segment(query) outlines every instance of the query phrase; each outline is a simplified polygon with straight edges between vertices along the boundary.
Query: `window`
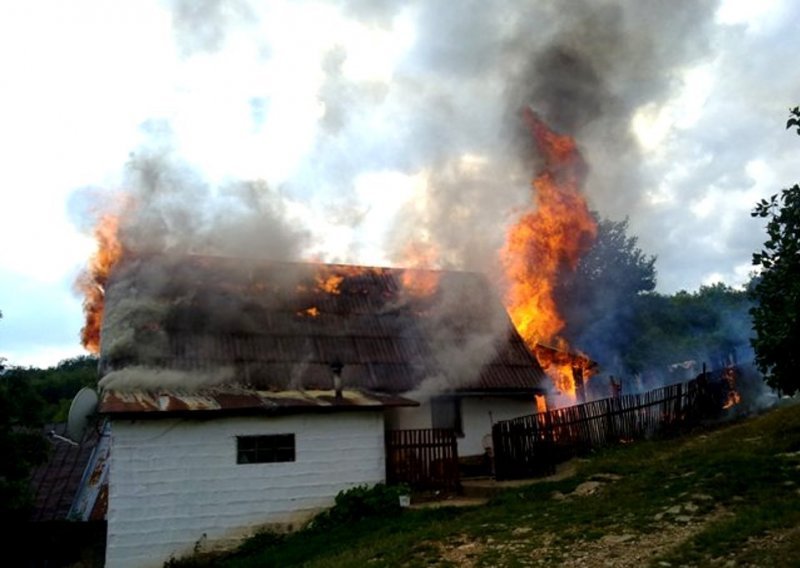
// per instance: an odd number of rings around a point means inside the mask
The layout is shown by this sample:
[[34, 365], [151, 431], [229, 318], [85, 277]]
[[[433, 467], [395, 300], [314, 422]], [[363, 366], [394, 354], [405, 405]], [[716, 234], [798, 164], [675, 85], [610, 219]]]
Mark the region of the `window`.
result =
[[436, 429], [450, 429], [455, 431], [458, 436], [463, 437], [463, 429], [460, 399], [456, 397], [438, 397], [431, 400], [432, 423], [432, 427]]
[[244, 436], [237, 436], [237, 464], [261, 463], [295, 462], [295, 434], [280, 434], [278, 435]]

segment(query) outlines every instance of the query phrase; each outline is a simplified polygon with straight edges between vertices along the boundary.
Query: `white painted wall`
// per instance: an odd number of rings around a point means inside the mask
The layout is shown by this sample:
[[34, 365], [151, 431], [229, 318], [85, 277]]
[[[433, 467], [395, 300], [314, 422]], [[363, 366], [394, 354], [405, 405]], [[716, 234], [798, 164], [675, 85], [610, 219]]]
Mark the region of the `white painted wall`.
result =
[[[458, 439], [458, 448], [459, 456], [479, 455], [484, 453], [483, 443], [483, 436], [491, 434], [491, 423], [536, 413], [535, 397], [531, 394], [529, 399], [523, 399], [485, 396], [479, 397], [465, 397], [461, 399], [461, 411], [464, 436]], [[397, 408], [391, 410], [387, 416], [387, 423], [391, 429], [416, 429], [432, 427], [431, 406], [430, 401], [424, 401], [417, 407]]]
[[[170, 556], [178, 557], [191, 552], [199, 540], [203, 549], [231, 546], [267, 523], [300, 523], [321, 509], [330, 506], [339, 491], [361, 484], [373, 484], [385, 480], [383, 411], [363, 412], [277, 417], [250, 417], [185, 420], [113, 421], [112, 428], [106, 564], [108, 568], [161, 566]], [[296, 461], [282, 463], [236, 464], [236, 436], [295, 433]]]
[[537, 408], [532, 394], [530, 400], [495, 397], [475, 397], [463, 398], [461, 408], [464, 437], [458, 439], [458, 448], [459, 456], [479, 455], [484, 453], [483, 438], [487, 435], [491, 436], [492, 428], [492, 423], [535, 413]]

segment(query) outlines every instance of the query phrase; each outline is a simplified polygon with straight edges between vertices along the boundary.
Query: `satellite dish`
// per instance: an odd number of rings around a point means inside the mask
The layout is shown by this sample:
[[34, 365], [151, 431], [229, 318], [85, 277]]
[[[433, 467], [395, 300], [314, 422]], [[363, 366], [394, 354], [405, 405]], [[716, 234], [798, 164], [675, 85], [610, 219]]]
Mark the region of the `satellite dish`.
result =
[[98, 404], [99, 399], [97, 393], [92, 389], [88, 387], [83, 387], [75, 396], [70, 406], [67, 423], [67, 436], [75, 442], [81, 442], [86, 431], [90, 418], [94, 414]]

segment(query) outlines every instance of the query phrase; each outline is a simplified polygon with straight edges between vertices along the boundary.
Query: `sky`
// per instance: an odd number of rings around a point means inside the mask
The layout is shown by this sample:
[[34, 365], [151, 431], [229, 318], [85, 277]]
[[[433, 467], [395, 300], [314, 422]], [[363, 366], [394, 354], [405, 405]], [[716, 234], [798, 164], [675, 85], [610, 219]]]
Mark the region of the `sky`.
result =
[[[136, 164], [157, 156], [180, 190], [166, 196], [218, 228], [222, 218], [234, 229], [243, 204], [226, 198], [237, 183], [259, 181], [268, 189], [271, 211], [292, 228], [303, 258], [384, 266], [403, 262], [398, 252], [410, 240], [430, 242], [440, 251], [439, 267], [486, 270], [503, 241], [504, 230], [529, 200], [531, 171], [519, 141], [518, 109], [530, 104], [559, 130], [575, 136], [589, 169], [585, 190], [591, 209], [615, 221], [627, 218], [642, 250], [657, 257], [658, 292], [670, 293], [720, 281], [738, 287], [750, 277], [752, 256], [764, 239], [763, 221], [748, 215], [756, 202], [800, 180], [800, 138], [785, 129], [789, 108], [800, 104], [800, 76], [793, 72], [800, 49], [800, 4], [792, 1], [567, 2], [498, 0], [479, 2], [343, 0], [334, 2], [141, 0], [128, 2], [33, 0], [0, 6], [0, 311], [0, 355], [12, 364], [46, 366], [80, 353], [81, 299], [73, 284], [94, 249], [92, 224], [120, 191], [137, 192]], [[248, 246], [270, 248], [271, 233], [251, 234]], [[164, 194], [152, 193], [153, 210], [168, 206]]]

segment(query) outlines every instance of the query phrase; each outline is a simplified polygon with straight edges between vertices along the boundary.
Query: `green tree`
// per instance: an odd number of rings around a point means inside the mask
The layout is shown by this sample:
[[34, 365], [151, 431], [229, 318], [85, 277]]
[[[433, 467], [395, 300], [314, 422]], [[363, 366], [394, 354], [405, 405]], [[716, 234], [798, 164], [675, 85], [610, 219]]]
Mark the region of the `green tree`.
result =
[[5, 358], [0, 358], [0, 448], [3, 458], [0, 462], [0, 520], [13, 522], [26, 520], [31, 502], [29, 480], [30, 470], [46, 458], [48, 446], [41, 429], [45, 423], [66, 421], [67, 413], [71, 400], [82, 386], [96, 386], [97, 374], [97, 358], [89, 356], [79, 356], [61, 361], [58, 365], [45, 369], [31, 367], [25, 368], [6, 364]]
[[20, 521], [26, 521], [31, 501], [29, 482], [30, 469], [43, 461], [47, 454], [47, 443], [41, 434], [43, 402], [28, 381], [8, 370], [0, 367], [0, 456], [0, 519], [5, 527], [13, 526]]
[[681, 291], [672, 295], [649, 293], [637, 297], [635, 302], [633, 327], [635, 334], [622, 356], [625, 368], [628, 372], [659, 371], [664, 374], [669, 365], [690, 360], [708, 364], [713, 370], [729, 363], [729, 357], [735, 356], [739, 362], [749, 360], [749, 340], [751, 333], [751, 320], [748, 313], [752, 304], [745, 289], [741, 291], [719, 283], [708, 286], [703, 286], [696, 292]]
[[7, 372], [16, 376], [22, 377], [35, 391], [43, 401], [44, 406], [42, 415], [45, 422], [65, 422], [70, 404], [74, 396], [83, 386], [96, 387], [97, 379], [97, 358], [93, 356], [83, 355], [63, 360], [55, 366], [47, 368], [27, 367], [12, 367]]
[[[787, 394], [792, 394], [800, 390], [800, 288], [800, 185], [796, 184], [767, 199], [762, 199], [753, 210], [751, 216], [768, 219], [766, 229], [768, 238], [761, 251], [753, 255], [753, 264], [761, 269], [760, 278], [753, 291], [753, 296], [757, 303], [751, 310], [755, 335], [752, 341], [756, 363], [769, 385]], [[787, 123], [787, 128], [796, 127], [800, 136], [800, 106], [790, 110], [791, 116]]]
[[647, 255], [638, 247], [637, 237], [628, 235], [628, 219], [617, 221], [601, 219], [594, 213], [598, 223], [597, 238], [594, 245], [581, 259], [574, 271], [563, 274], [556, 292], [557, 301], [562, 308], [566, 324], [565, 336], [575, 346], [597, 360], [605, 371], [615, 373], [622, 372], [620, 357], [636, 334], [634, 326], [636, 298], [642, 294], [652, 291], [656, 284], [655, 257]]

